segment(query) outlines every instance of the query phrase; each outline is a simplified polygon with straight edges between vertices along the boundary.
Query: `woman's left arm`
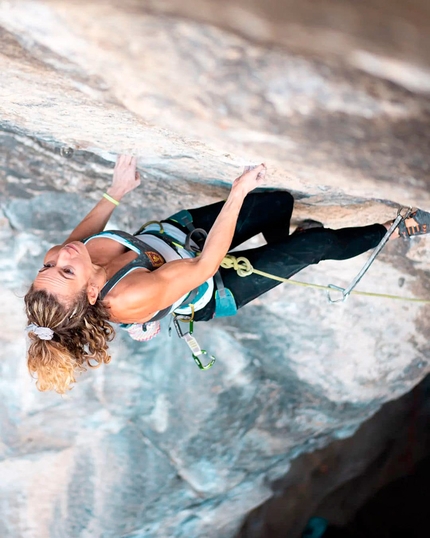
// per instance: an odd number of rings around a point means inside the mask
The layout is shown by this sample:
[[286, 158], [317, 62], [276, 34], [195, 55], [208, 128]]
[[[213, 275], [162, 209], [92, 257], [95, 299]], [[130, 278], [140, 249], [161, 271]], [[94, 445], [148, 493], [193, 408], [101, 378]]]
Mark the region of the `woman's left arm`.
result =
[[[78, 225], [72, 232], [63, 244], [64, 245], [73, 241], [80, 241], [85, 238], [103, 231], [111, 216], [116, 205], [107, 199], [103, 197]], [[140, 177], [138, 172], [136, 172], [136, 157], [125, 155], [120, 155], [117, 160], [114, 171], [112, 185], [106, 192], [110, 196], [115, 200], [119, 202], [123, 196], [137, 187], [140, 183]]]

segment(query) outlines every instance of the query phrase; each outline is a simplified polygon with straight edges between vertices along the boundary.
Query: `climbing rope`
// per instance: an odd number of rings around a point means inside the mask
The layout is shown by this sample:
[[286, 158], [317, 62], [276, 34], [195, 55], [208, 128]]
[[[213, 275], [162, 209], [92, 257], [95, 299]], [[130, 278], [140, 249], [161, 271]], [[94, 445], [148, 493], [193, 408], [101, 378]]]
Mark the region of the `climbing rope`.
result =
[[[316, 284], [292, 280], [255, 269], [247, 258], [243, 256], [236, 257], [231, 254], [227, 254], [220, 265], [225, 269], [234, 269], [240, 277], [246, 277], [255, 274], [274, 280], [287, 283], [298, 286], [327, 290], [329, 292], [333, 290], [333, 287]], [[430, 303], [430, 300], [424, 299], [405, 297], [395, 295], [378, 293], [353, 290], [350, 293], [352, 294], [373, 297], [385, 298], [410, 302], [423, 303], [423, 304]]]

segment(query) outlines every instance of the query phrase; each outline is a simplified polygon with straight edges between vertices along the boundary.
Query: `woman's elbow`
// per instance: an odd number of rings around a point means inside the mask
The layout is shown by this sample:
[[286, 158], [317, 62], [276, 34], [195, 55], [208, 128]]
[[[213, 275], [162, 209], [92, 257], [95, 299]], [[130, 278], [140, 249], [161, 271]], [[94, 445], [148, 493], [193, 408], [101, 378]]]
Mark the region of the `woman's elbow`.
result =
[[218, 271], [220, 264], [213, 260], [205, 258], [201, 256], [196, 259], [196, 269], [198, 272], [201, 279], [205, 281], [214, 276], [217, 271]]

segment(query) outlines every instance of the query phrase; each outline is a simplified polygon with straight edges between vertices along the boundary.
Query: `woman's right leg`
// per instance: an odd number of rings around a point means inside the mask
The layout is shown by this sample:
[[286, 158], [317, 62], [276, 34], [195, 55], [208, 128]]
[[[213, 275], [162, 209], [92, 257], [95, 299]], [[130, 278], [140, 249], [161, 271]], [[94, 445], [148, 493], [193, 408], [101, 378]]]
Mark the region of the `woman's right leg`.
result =
[[[269, 244], [288, 238], [291, 215], [293, 210], [294, 200], [291, 194], [286, 191], [263, 191], [249, 193], [245, 199], [239, 215], [231, 247], [234, 248], [254, 236], [262, 233]], [[223, 201], [202, 207], [188, 210], [193, 219], [193, 225], [197, 228], [203, 228], [206, 232], [210, 230], [224, 204]]]

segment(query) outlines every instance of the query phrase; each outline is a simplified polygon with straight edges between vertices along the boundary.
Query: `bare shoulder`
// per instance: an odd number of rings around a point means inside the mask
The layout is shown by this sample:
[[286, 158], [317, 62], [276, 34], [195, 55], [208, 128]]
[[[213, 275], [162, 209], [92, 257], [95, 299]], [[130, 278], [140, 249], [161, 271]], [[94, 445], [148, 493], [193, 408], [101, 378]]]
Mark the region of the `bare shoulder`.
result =
[[169, 307], [182, 298], [188, 293], [201, 284], [211, 276], [200, 269], [197, 259], [193, 258], [172, 261], [151, 272], [143, 269], [138, 269], [132, 272], [119, 282], [107, 296], [105, 301], [111, 310], [113, 319], [126, 323], [147, 321], [157, 312]]
[[151, 319], [157, 310], [156, 301], [154, 300], [153, 285], [153, 279], [151, 274], [147, 269], [141, 268], [133, 271], [124, 278], [109, 292], [104, 301], [109, 311], [111, 321], [119, 323], [142, 323]]

